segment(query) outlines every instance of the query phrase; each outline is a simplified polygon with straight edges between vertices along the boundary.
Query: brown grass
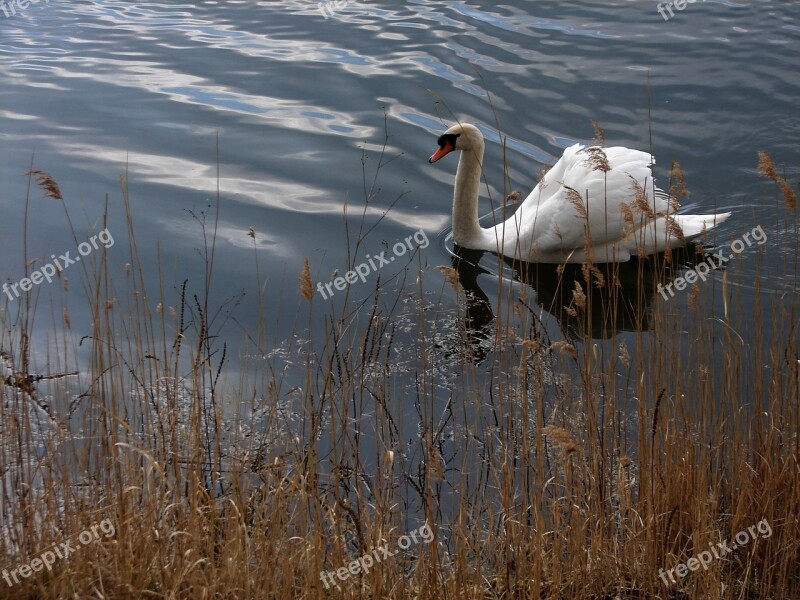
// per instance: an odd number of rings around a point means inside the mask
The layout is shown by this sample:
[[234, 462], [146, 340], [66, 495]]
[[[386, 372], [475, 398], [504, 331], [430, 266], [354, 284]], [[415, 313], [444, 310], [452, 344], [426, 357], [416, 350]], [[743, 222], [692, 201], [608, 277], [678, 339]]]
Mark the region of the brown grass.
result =
[[[614, 330], [614, 304], [620, 301], [619, 273], [600, 274], [596, 267], [588, 266], [585, 281], [597, 270], [604, 286], [566, 283], [563, 305], [545, 306], [553, 315], [569, 303], [580, 326], [551, 341], [541, 329], [539, 310], [528, 310], [530, 299], [498, 284], [496, 326], [490, 354], [482, 364], [462, 360], [447, 387], [438, 382], [443, 367], [437, 336], [447, 315], [462, 317], [467, 300], [455, 270], [424, 269], [417, 258], [409, 267], [414, 275], [450, 290], [431, 311], [422, 285], [406, 284], [420, 303], [401, 346], [397, 294], [377, 278], [374, 302], [363, 305], [357, 319], [350, 306], [325, 305], [312, 290], [311, 270], [306, 260], [300, 274], [298, 314], [308, 311], [308, 342], [294, 349], [304, 372], [291, 377], [279, 358], [231, 369], [221, 339], [224, 332], [207, 292], [214, 286], [210, 257], [206, 281], [174, 284], [159, 271], [159, 289], [146, 287], [126, 186], [120, 194], [128, 215], [128, 269], [119, 274], [102, 253], [84, 270], [93, 325], [78, 344], [66, 329], [42, 370], [57, 376], [81, 371], [80, 386], [73, 376], [36, 379], [30, 345], [36, 326], [61, 331], [61, 318], [35, 320], [36, 305], [30, 296], [5, 306], [0, 319], [0, 348], [14, 361], [13, 379], [3, 376], [1, 568], [12, 569], [106, 518], [115, 524], [115, 536], [82, 547], [71, 558], [9, 587], [0, 579], [0, 597], [61, 600], [61, 598], [800, 598], [800, 384], [797, 343], [797, 291], [788, 283], [702, 286], [689, 307], [675, 299], [654, 304], [649, 332]], [[774, 534], [758, 539], [667, 588], [657, 574], [767, 518]], [[320, 571], [335, 571], [385, 543], [396, 549], [398, 538], [427, 521], [435, 532], [435, 542], [415, 545], [326, 591]], [[413, 356], [415, 393], [411, 398], [401, 388], [393, 362]], [[272, 349], [263, 316], [258, 331], [245, 333], [253, 353]], [[62, 428], [33, 420], [33, 404], [47, 397], [52, 417]], [[777, 258], [786, 272], [798, 272], [798, 243]], [[591, 319], [600, 318], [614, 331], [606, 339], [593, 339]], [[749, 253], [758, 274], [769, 258], [764, 250]], [[725, 293], [726, 314], [718, 314], [714, 298]], [[409, 414], [417, 414], [418, 428], [406, 429]], [[255, 289], [265, 292], [255, 264]], [[449, 313], [446, 298], [462, 299]], [[259, 427], [244, 427], [255, 413]], [[124, 252], [120, 231], [114, 251]]]

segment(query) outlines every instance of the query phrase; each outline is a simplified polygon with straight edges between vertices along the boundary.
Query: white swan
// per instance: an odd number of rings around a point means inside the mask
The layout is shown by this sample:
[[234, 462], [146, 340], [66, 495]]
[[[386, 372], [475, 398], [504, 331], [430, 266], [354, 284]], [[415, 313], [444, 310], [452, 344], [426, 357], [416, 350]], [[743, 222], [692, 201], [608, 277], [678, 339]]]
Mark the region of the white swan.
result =
[[428, 160], [433, 163], [454, 150], [461, 151], [456, 177], [452, 213], [453, 232], [456, 243], [463, 247], [494, 252], [528, 262], [561, 263], [591, 262], [600, 263], [628, 261], [632, 255], [642, 256], [681, 246], [727, 219], [731, 213], [700, 215], [678, 215], [678, 201], [654, 186], [651, 168], [653, 161], [648, 153], [621, 147], [586, 147], [576, 144], [566, 149], [561, 158], [547, 173], [512, 216], [503, 223], [488, 229], [481, 228], [478, 219], [478, 199], [484, 152], [484, 137], [477, 127], [463, 122], [447, 130], [438, 140], [439, 149]]

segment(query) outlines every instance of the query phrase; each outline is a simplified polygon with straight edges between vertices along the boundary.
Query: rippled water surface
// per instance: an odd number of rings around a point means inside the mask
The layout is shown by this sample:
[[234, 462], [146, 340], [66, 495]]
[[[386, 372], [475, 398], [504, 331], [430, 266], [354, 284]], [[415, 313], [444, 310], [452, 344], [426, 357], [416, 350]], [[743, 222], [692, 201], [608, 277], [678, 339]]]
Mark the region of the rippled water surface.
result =
[[[23, 277], [23, 208], [29, 182], [22, 174], [32, 167], [50, 172], [59, 184], [79, 236], [98, 232], [108, 197], [108, 227], [121, 249], [129, 240], [119, 176], [126, 175], [137, 243], [151, 286], [162, 277], [168, 289], [184, 279], [201, 288], [204, 271], [201, 222], [213, 220], [215, 195], [221, 197], [213, 297], [218, 304], [245, 291], [235, 316], [242, 331], [255, 329], [260, 311], [266, 312], [274, 351], [288, 356], [296, 350], [297, 274], [308, 256], [315, 281], [329, 281], [333, 270], [345, 271], [363, 215], [363, 231], [372, 228], [358, 251], [375, 255], [420, 229], [431, 241], [418, 255], [427, 267], [450, 264], [447, 241], [455, 159], [427, 164], [437, 136], [457, 117], [478, 124], [487, 136], [486, 175], [489, 186], [481, 201], [481, 213], [489, 213], [510, 189], [531, 190], [541, 167], [572, 143], [593, 138], [592, 119], [604, 127], [607, 143], [655, 150], [657, 179], [664, 180], [672, 159], [682, 164], [691, 194], [683, 205], [692, 212], [734, 211], [710, 241], [721, 245], [760, 224], [769, 235], [770, 253], [780, 257], [784, 245], [777, 232], [781, 216], [773, 187], [756, 175], [757, 150], [767, 150], [793, 174], [800, 163], [798, 93], [799, 5], [781, 1], [693, 3], [665, 22], [652, 1], [385, 2], [360, 0], [336, 4], [299, 1], [142, 2], [65, 0], [34, 4], [0, 21], [0, 146], [1, 276], [12, 283]], [[60, 203], [31, 190], [26, 255], [43, 259], [77, 247]], [[415, 271], [399, 260], [380, 274], [402, 286], [414, 283]], [[781, 260], [762, 265], [762, 286], [771, 287], [790, 276]], [[69, 306], [74, 331], [84, 332], [89, 319], [85, 305], [76, 299]], [[738, 285], [753, 286], [754, 260], [736, 261]], [[504, 185], [499, 129], [504, 138], [511, 185]], [[375, 282], [353, 284], [352, 298], [367, 298]], [[128, 250], [107, 255], [122, 274]], [[258, 301], [256, 274], [267, 284], [264, 304]], [[444, 281], [432, 272], [426, 285], [442, 291]], [[365, 207], [365, 188], [379, 190]], [[53, 291], [42, 286], [43, 300]]]

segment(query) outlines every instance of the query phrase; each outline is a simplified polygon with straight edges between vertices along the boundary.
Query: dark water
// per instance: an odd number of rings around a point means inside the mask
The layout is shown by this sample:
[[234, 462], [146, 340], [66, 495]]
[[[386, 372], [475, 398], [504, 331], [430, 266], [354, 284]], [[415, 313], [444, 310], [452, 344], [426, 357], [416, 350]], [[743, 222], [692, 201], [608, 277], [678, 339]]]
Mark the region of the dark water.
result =
[[[664, 182], [671, 159], [682, 163], [691, 195], [683, 204], [687, 212], [733, 211], [734, 215], [709, 238], [722, 245], [761, 224], [774, 260], [761, 262], [762, 286], [773, 290], [792, 277], [781, 257], [787, 244], [774, 186], [757, 176], [757, 150], [766, 150], [796, 178], [800, 161], [799, 83], [800, 4], [782, 1], [696, 2], [665, 22], [652, 1], [385, 2], [358, 0], [324, 14], [317, 2], [289, 1], [181, 3], [53, 0], [0, 18], [0, 240], [0, 277], [14, 283], [23, 276], [22, 214], [30, 166], [50, 172], [58, 182], [81, 241], [100, 231], [108, 194], [109, 230], [116, 242], [107, 255], [122, 280], [128, 241], [119, 177], [127, 173], [136, 237], [150, 287], [157, 288], [159, 259], [169, 294], [185, 277], [195, 292], [203, 286], [202, 232], [197, 219], [212, 218], [217, 188], [217, 139], [219, 146], [220, 221], [212, 299], [218, 304], [244, 291], [230, 336], [235, 362], [247, 352], [240, 344], [242, 333], [255, 330], [261, 310], [267, 316], [270, 357], [290, 360], [307, 323], [298, 323], [297, 275], [308, 256], [314, 281], [330, 282], [333, 270], [346, 271], [361, 222], [369, 233], [357, 252], [374, 256], [421, 230], [431, 242], [410, 260], [429, 269], [425, 285], [452, 305], [455, 297], [433, 267], [451, 264], [447, 241], [455, 159], [427, 164], [437, 136], [457, 117], [478, 124], [487, 136], [486, 170], [492, 203], [484, 193], [480, 212], [489, 213], [510, 189], [531, 190], [542, 165], [572, 143], [593, 138], [592, 119], [602, 124], [608, 144], [649, 149], [657, 156], [656, 177]], [[76, 247], [60, 203], [32, 190], [27, 255], [43, 260]], [[75, 272], [69, 308], [73, 331], [83, 335], [90, 319]], [[401, 292], [417, 278], [406, 256], [379, 271]], [[755, 262], [745, 255], [731, 266], [731, 285], [754, 287]], [[55, 335], [49, 322], [36, 329], [35, 362], [42, 366]], [[368, 298], [377, 277], [371, 273], [367, 282], [352, 285], [350, 301]], [[506, 139], [511, 186], [504, 186], [498, 125]], [[44, 306], [57, 291], [45, 284], [37, 288]], [[258, 300], [256, 271], [267, 284], [264, 305]], [[364, 188], [371, 188], [381, 154], [383, 162], [366, 209]], [[490, 274], [475, 279], [488, 290], [494, 289]], [[453, 375], [443, 366], [441, 386]]]

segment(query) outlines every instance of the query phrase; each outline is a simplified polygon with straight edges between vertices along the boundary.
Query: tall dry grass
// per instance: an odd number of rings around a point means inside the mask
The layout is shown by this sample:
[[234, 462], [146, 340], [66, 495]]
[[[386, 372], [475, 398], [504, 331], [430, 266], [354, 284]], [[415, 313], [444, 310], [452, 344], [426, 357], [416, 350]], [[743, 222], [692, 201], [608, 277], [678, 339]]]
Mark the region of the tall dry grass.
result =
[[[0, 596], [8, 598], [662, 598], [800, 598], [800, 499], [797, 322], [797, 217], [786, 199], [782, 253], [752, 249], [756, 280], [742, 282], [735, 267], [679, 300], [661, 301], [654, 286], [679, 272], [681, 259], [671, 256], [624, 265], [529, 269], [507, 264], [517, 281], [499, 277], [496, 297], [482, 297], [467, 255], [438, 271], [414, 256], [406, 283], [393, 287], [377, 276], [374, 297], [356, 311], [353, 302], [324, 303], [313, 291], [312, 265], [302, 267], [297, 295], [300, 376], [276, 358], [238, 366], [222, 341], [237, 329], [211, 301], [218, 211], [209, 224], [199, 218], [206, 258], [205, 280], [175, 283], [160, 270], [154, 289], [152, 267], [142, 264], [125, 180], [119, 192], [128, 217], [127, 250], [118, 233], [115, 253], [126, 251], [128, 266], [120, 272], [103, 252], [81, 266], [82, 293], [93, 314], [90, 331], [70, 330], [70, 299], [57, 309], [37, 305], [35, 292], [3, 307], [0, 340], [6, 366], [0, 422], [2, 437], [2, 567], [10, 571], [107, 517], [115, 526], [115, 536], [82, 546], [74, 555], [9, 587], [0, 579]], [[667, 588], [657, 575], [766, 518], [773, 531]], [[396, 549], [397, 540], [426, 521], [436, 533], [434, 543], [416, 545], [327, 590], [319, 572], [335, 571], [385, 543]], [[265, 314], [256, 330], [242, 333], [253, 356], [268, 355], [274, 344]], [[59, 332], [45, 366], [36, 364], [31, 341], [42, 328]], [[793, 278], [762, 287], [758, 274], [774, 262]], [[444, 331], [455, 332], [458, 342], [443, 349]], [[777, 173], [762, 156], [762, 170], [778, 182]], [[266, 295], [255, 255], [255, 286]], [[366, 203], [374, 197], [375, 186], [365, 185]]]

